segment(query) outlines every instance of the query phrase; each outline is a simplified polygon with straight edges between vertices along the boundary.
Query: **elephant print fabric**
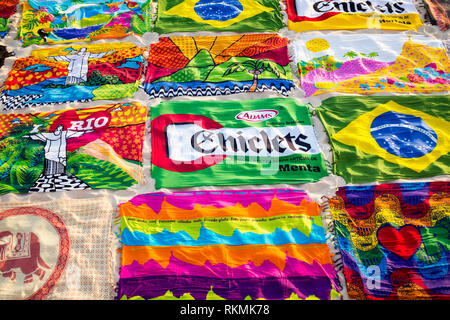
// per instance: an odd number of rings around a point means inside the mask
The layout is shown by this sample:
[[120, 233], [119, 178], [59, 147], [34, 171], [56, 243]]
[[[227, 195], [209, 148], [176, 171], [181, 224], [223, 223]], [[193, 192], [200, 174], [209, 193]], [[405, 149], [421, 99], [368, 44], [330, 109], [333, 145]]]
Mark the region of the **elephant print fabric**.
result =
[[83, 102], [101, 100], [112, 100], [131, 97], [137, 91], [144, 68], [143, 50], [130, 43], [107, 43], [109, 44], [85, 45], [77, 45], [39, 49], [32, 51], [29, 57], [17, 59], [3, 84], [3, 89], [0, 96], [3, 110], [10, 110], [40, 106], [44, 104], [54, 104], [77, 101]]
[[335, 226], [337, 241], [341, 253], [348, 294], [351, 299], [390, 300], [412, 300], [449, 299], [450, 278], [449, 265], [450, 198], [449, 193], [450, 183], [437, 181], [426, 183], [387, 184], [367, 186], [349, 186], [339, 188], [336, 196], [328, 200]]
[[31, 206], [27, 204], [13, 203], [0, 205], [0, 300], [27, 299], [35, 300], [48, 299], [111, 299], [110, 287], [112, 273], [109, 269], [108, 256], [111, 244], [110, 231], [113, 209], [106, 200], [101, 198], [78, 201], [69, 200], [35, 203]]
[[294, 88], [294, 84], [289, 61], [288, 46], [289, 40], [276, 34], [247, 34], [243, 35], [182, 37], [161, 37], [157, 43], [151, 45], [148, 60], [148, 64], [144, 84], [144, 88], [151, 98], [163, 98], [179, 96], [213, 96], [234, 94], [246, 92], [254, 92], [273, 91], [286, 96]]
[[83, 109], [71, 109], [53, 112], [24, 114], [10, 114], [0, 115], [0, 194], [9, 193], [22, 193], [49, 192], [94, 189], [124, 189], [143, 181], [142, 151], [148, 108], [136, 103], [122, 103]]

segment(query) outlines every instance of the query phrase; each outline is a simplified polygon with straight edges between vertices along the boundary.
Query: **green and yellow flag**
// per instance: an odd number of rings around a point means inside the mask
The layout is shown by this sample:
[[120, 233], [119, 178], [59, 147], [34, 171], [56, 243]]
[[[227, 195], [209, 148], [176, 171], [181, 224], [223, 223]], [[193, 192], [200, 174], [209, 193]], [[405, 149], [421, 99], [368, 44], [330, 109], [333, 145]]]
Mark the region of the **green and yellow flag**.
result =
[[378, 181], [386, 181], [404, 178], [418, 178], [449, 174], [450, 170], [450, 135], [448, 130], [450, 126], [449, 95], [443, 95], [429, 96], [398, 96], [360, 97], [352, 96], [328, 98], [317, 111], [330, 139], [334, 157], [334, 173], [343, 177], [347, 183], [358, 183]]
[[284, 26], [282, 19], [282, 15], [280, 5], [278, 0], [177, 0], [158, 0], [158, 12], [155, 24], [155, 31], [161, 34], [183, 31], [187, 32], [204, 31], [212, 31], [219, 32], [223, 31], [246, 32], [256, 32], [260, 31], [269, 32], [276, 32]]

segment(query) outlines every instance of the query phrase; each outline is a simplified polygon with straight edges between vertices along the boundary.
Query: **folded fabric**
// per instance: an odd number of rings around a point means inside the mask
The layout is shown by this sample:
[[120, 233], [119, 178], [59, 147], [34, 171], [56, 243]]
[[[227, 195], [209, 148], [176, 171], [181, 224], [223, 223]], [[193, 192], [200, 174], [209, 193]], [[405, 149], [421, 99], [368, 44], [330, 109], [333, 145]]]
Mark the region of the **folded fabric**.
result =
[[114, 298], [114, 285], [112, 265], [112, 221], [114, 210], [107, 198], [98, 197], [87, 199], [68, 199], [43, 202], [20, 202], [0, 203], [0, 274], [0, 299], [5, 300], [29, 299], [36, 300], [109, 300]]
[[183, 32], [208, 31], [220, 32], [224, 31], [245, 32], [276, 32], [284, 26], [282, 19], [281, 8], [278, 0], [184, 0], [158, 0], [158, 11], [155, 23], [155, 31], [160, 34], [164, 34], [183, 31]]
[[310, 200], [305, 191], [288, 189], [269, 190], [233, 190], [141, 194], [120, 206], [122, 249], [122, 261], [117, 299], [184, 299], [209, 300], [228, 299], [232, 300], [257, 299], [331, 299], [341, 296], [338, 292], [340, 285], [333, 266], [323, 227], [318, 204]]
[[401, 30], [416, 30], [423, 25], [419, 14], [415, 6], [415, 0], [392, 1], [376, 0], [309, 0], [286, 0], [288, 19], [288, 28], [299, 32], [315, 30], [366, 29]]
[[226, 95], [244, 92], [261, 92], [271, 90], [286, 95], [294, 86], [289, 60], [288, 47], [289, 40], [278, 35], [270, 34], [254, 34], [223, 36], [169, 37], [161, 37], [157, 43], [150, 46], [146, 76], [144, 83], [144, 88], [151, 98], [159, 98], [189, 95], [196, 96]]
[[144, 50], [131, 43], [124, 42], [120, 43], [113, 43], [64, 46], [33, 50], [29, 57], [17, 59], [3, 84], [1, 99], [3, 106], [3, 110], [10, 110], [38, 106], [44, 104], [50, 104], [76, 101], [109, 100], [131, 97], [138, 89], [144, 70], [144, 61], [143, 54]]
[[446, 50], [442, 41], [434, 38], [420, 35], [410, 36], [402, 34], [392, 34], [388, 36], [380, 34], [330, 34], [321, 36], [313, 35], [306, 35], [293, 42], [296, 50], [296, 59], [300, 81], [300, 86], [306, 97], [323, 93], [332, 92], [367, 95], [377, 93], [409, 93], [413, 94], [430, 93], [450, 90], [450, 64]]
[[450, 0], [423, 0], [426, 8], [431, 18], [433, 24], [437, 25], [440, 29], [444, 31], [450, 29], [450, 22], [449, 18], [450, 10]]
[[84, 109], [73, 109], [50, 112], [26, 114], [0, 114], [0, 194], [12, 192], [17, 193], [48, 192], [93, 189], [125, 189], [143, 180], [142, 152], [148, 108], [136, 103], [123, 103]]
[[116, 2], [101, 0], [56, 0], [43, 2], [38, 0], [25, 0], [22, 7], [22, 18], [19, 26], [18, 39], [26, 46], [34, 44], [48, 44], [121, 38], [133, 34], [141, 35], [152, 29], [152, 0], [120, 1]]
[[16, 12], [16, 9], [19, 2], [19, 0], [3, 0], [0, 4], [0, 38], [4, 38], [9, 32], [10, 28], [9, 24], [10, 22], [9, 18]]
[[362, 97], [353, 96], [341, 97], [335, 97], [325, 100], [317, 112], [329, 136], [334, 158], [334, 172], [344, 178], [347, 183], [356, 183], [380, 181], [387, 181], [404, 178], [411, 179], [441, 175], [450, 174], [450, 135], [448, 130], [450, 123], [450, 112], [448, 107], [449, 95], [436, 95], [434, 96], [406, 96]]
[[335, 197], [328, 200], [334, 222], [337, 240], [341, 253], [348, 294], [351, 299], [409, 300], [434, 299], [450, 299], [449, 253], [450, 247], [449, 239], [450, 223], [450, 182], [431, 182], [424, 183], [387, 184], [368, 186], [340, 187]]
[[156, 188], [175, 188], [193, 186], [294, 183], [314, 182], [329, 174], [311, 122], [308, 108], [289, 98], [273, 98], [238, 101], [202, 101], [201, 105], [197, 101], [175, 102], [163, 102], [151, 110], [152, 167], [151, 174], [155, 181]]

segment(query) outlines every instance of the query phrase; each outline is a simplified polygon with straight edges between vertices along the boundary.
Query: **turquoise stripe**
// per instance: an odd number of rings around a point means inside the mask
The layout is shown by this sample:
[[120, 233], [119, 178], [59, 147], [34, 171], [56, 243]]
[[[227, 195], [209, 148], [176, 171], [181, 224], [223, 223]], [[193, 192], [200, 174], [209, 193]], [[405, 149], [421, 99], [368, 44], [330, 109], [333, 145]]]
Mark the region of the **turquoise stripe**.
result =
[[222, 244], [227, 245], [242, 245], [257, 244], [280, 245], [291, 243], [298, 244], [326, 243], [325, 233], [323, 228], [313, 224], [309, 238], [295, 228], [288, 232], [278, 228], [272, 233], [260, 234], [249, 232], [242, 233], [236, 229], [231, 237], [223, 236], [201, 226], [199, 239], [194, 239], [187, 233], [183, 231], [172, 233], [166, 229], [157, 234], [146, 234], [139, 231], [130, 232], [126, 227], [122, 233], [122, 239], [123, 245], [136, 246], [169, 246], [180, 245], [191, 246], [214, 245]]

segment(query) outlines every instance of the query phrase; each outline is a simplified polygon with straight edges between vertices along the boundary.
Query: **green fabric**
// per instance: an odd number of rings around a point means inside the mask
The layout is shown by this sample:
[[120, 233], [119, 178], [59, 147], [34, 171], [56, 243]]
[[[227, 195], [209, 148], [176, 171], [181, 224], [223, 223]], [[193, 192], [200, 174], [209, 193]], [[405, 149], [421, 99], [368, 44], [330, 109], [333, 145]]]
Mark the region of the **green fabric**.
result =
[[198, 9], [203, 2], [204, 13], [208, 8], [215, 12], [222, 5], [213, 0], [158, 0], [158, 11], [155, 23], [154, 30], [160, 34], [166, 34], [174, 32], [207, 31], [221, 32], [223, 31], [246, 32], [276, 32], [284, 26], [280, 5], [278, 0], [229, 0], [225, 1], [227, 8], [233, 8], [233, 4], [237, 4], [242, 9], [241, 13], [237, 16], [238, 11], [230, 14], [230, 19], [223, 18], [226, 13], [218, 12], [222, 21], [217, 20], [212, 17], [206, 18]]
[[[450, 174], [450, 156], [446, 145], [447, 153], [441, 156], [420, 172], [411, 169], [399, 164], [388, 161], [378, 155], [361, 151], [358, 147], [344, 144], [331, 137], [345, 128], [353, 121], [363, 115], [372, 111], [380, 105], [391, 101], [408, 108], [426, 113], [426, 114], [446, 121], [450, 121], [449, 100], [449, 95], [428, 95], [424, 96], [379, 96], [375, 97], [357, 96], [333, 97], [324, 101], [320, 107], [315, 109], [327, 132], [333, 152], [333, 169], [334, 173], [344, 178], [347, 183], [361, 183], [379, 181], [387, 181], [405, 178], [418, 178]], [[438, 139], [436, 148], [443, 141]], [[367, 139], [372, 139], [369, 131]], [[416, 159], [405, 159], [410, 162]]]
[[[156, 189], [163, 188], [215, 185], [237, 185], [315, 182], [328, 174], [323, 155], [320, 151], [311, 121], [308, 108], [289, 98], [275, 98], [240, 101], [205, 101], [163, 102], [151, 110], [152, 128], [152, 176], [156, 181]], [[188, 115], [203, 116], [216, 122], [234, 133], [227, 136], [237, 137], [240, 131], [247, 132], [253, 128], [263, 128], [268, 132], [273, 127], [279, 128], [280, 145], [287, 150], [280, 153], [274, 151], [256, 156], [250, 153], [234, 155], [231, 150], [226, 153], [227, 157], [221, 162], [194, 172], [189, 167], [187, 172], [164, 168], [165, 162], [156, 164], [165, 154], [169, 154], [167, 142], [161, 147], [163, 140], [168, 141], [167, 134], [167, 126], [157, 130], [155, 119], [162, 115], [180, 115], [183, 121]], [[278, 110], [278, 115], [270, 119], [260, 122], [248, 122], [234, 118], [243, 111], [262, 110]], [[297, 149], [292, 155], [286, 139], [282, 139], [288, 131], [293, 137], [293, 142], [299, 135], [299, 130], [306, 136], [302, 139], [313, 147], [307, 152], [301, 151], [298, 144], [294, 144]], [[256, 131], [260, 133], [243, 134], [249, 147], [248, 139], [256, 135], [258, 142], [258, 148], [266, 150], [266, 145], [261, 134], [262, 129]], [[176, 146], [169, 146], [174, 149], [192, 143], [191, 135], [187, 135], [186, 143], [181, 142]], [[216, 143], [217, 154], [224, 154], [220, 146]], [[269, 139], [275, 139], [273, 133]], [[190, 151], [183, 154], [194, 154]], [[228, 141], [226, 146], [231, 149]], [[160, 152], [156, 149], [160, 145]], [[190, 123], [191, 119], [185, 122]]]

